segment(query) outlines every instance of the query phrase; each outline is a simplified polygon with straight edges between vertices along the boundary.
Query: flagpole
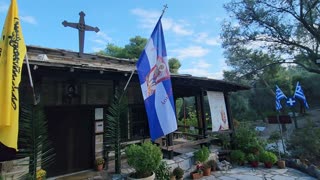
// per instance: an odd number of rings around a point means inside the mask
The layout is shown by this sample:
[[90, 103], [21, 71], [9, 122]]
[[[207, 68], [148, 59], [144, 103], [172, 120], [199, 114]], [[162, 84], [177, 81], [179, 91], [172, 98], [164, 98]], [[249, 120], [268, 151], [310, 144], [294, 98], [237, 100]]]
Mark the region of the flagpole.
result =
[[25, 56], [27, 67], [29, 77], [30, 85], [32, 89], [33, 97], [34, 101], [34, 105], [38, 104], [37, 103], [35, 92], [33, 82], [30, 68], [29, 61], [27, 53], [26, 54]]
[[[279, 112], [278, 110], [277, 116], [277, 120], [280, 132], [281, 139], [284, 153], [286, 153], [286, 149], [284, 144], [283, 135], [283, 134], [280, 121], [279, 118]], [[279, 154], [279, 158], [281, 159], [281, 154], [279, 148], [278, 150]]]
[[129, 78], [125, 86], [123, 91], [125, 92], [129, 83], [130, 82], [135, 70], [133, 69]]

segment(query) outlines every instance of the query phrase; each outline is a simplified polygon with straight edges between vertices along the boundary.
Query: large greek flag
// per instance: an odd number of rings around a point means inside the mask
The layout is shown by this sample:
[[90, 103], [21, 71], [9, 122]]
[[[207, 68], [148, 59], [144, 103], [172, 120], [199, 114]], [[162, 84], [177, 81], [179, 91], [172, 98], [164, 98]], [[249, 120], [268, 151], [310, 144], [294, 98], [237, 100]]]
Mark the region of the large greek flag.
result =
[[294, 95], [293, 97], [295, 98], [299, 98], [299, 99], [303, 100], [304, 104], [306, 108], [309, 108], [307, 101], [301, 86], [298, 81], [297, 83]]
[[175, 111], [174, 101], [169, 71], [168, 67], [167, 56], [166, 50], [161, 21], [161, 17], [160, 17], [152, 33], [150, 38], [147, 43], [145, 48], [142, 53], [137, 63], [137, 69], [144, 101], [149, 123], [150, 134], [152, 141], [162, 136], [169, 134], [177, 129], [177, 125]]
[[281, 101], [280, 103], [281, 99], [286, 99], [287, 97], [285, 95], [277, 85], [276, 86], [276, 94], [275, 92], [276, 96], [276, 110], [280, 111], [279, 110], [282, 108]]

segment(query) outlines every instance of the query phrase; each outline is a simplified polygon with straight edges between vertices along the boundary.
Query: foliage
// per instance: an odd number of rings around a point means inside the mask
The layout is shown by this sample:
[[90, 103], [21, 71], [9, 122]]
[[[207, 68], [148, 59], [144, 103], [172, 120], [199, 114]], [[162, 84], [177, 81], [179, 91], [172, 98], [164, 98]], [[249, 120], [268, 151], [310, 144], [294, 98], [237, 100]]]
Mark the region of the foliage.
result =
[[160, 148], [155, 145], [151, 144], [151, 142], [146, 142], [141, 145], [137, 145], [135, 144], [131, 145], [125, 149], [125, 153], [127, 156], [128, 164], [136, 170], [135, 174], [137, 178], [141, 178], [150, 176], [154, 170], [155, 171], [159, 166], [162, 158], [162, 153], [160, 149]]
[[181, 65], [180, 61], [176, 58], [170, 58], [168, 61], [168, 62], [170, 69], [170, 73], [177, 74], [178, 74], [178, 71], [181, 66]]
[[195, 152], [194, 151], [194, 156], [196, 161], [199, 161], [203, 163], [204, 162], [209, 158], [210, 152], [208, 148], [209, 147], [204, 146], [203, 147]]
[[[316, 64], [317, 59], [319, 59], [319, 53], [320, 32], [317, 25], [320, 19], [319, 12], [320, 2], [315, 0], [298, 0], [282, 1], [266, 0], [262, 1], [246, 0], [232, 0], [231, 2], [226, 4], [225, 7], [230, 14], [234, 18], [223, 24], [223, 46], [227, 49], [237, 49], [237, 47], [246, 47], [252, 49], [260, 49], [269, 54], [278, 54], [285, 58], [285, 61], [282, 59], [278, 59], [277, 63], [282, 63], [292, 60], [297, 64], [311, 72], [320, 73], [319, 65]], [[237, 23], [237, 27], [233, 25]]]
[[140, 36], [136, 36], [132, 38], [130, 38], [129, 44], [125, 45], [125, 47], [124, 48], [117, 46], [113, 44], [108, 44], [105, 50], [103, 50], [97, 53], [97, 54], [101, 55], [105, 55], [114, 57], [131, 59], [133, 60], [137, 60], [139, 57], [145, 46], [147, 42], [147, 39]]
[[42, 169], [39, 169], [38, 171], [37, 169], [36, 176], [37, 179], [41, 178], [45, 178], [46, 176], [46, 171]]
[[173, 171], [173, 176], [174, 174], [176, 178], [179, 179], [183, 178], [184, 172], [184, 170], [182, 168], [178, 167], [176, 167]]
[[276, 163], [278, 159], [276, 155], [274, 153], [267, 151], [262, 151], [264, 152], [260, 152], [259, 156], [260, 162], [267, 163], [272, 163], [272, 164]]
[[300, 129], [293, 132], [293, 133], [289, 139], [288, 144], [288, 149], [293, 157], [297, 157], [295, 158], [301, 157], [305, 158], [312, 162], [318, 161], [319, 163], [320, 159], [320, 128], [315, 126], [314, 123], [313, 123], [309, 121], [306, 127]]
[[37, 171], [37, 167], [41, 165], [42, 168], [46, 168], [53, 163], [55, 155], [54, 150], [52, 147], [51, 143], [48, 138], [48, 131], [47, 133], [48, 125], [42, 107], [38, 105], [37, 106], [22, 104], [21, 108], [19, 128], [20, 129], [19, 134], [19, 148], [18, 157], [30, 157], [29, 164], [29, 173], [32, 175], [33, 179], [36, 179]]
[[235, 149], [238, 149], [246, 153], [252, 153], [258, 151], [260, 151], [264, 149], [264, 142], [258, 138], [258, 137], [255, 131], [247, 125], [246, 125], [242, 123], [235, 131], [235, 135], [233, 141]]
[[216, 161], [212, 159], [212, 160], [207, 161], [206, 164], [211, 167], [212, 170], [216, 169], [217, 165], [217, 162]]
[[246, 160], [249, 162], [259, 161], [259, 156], [252, 153], [249, 153], [248, 155], [247, 153]]
[[110, 139], [111, 141], [111, 147], [115, 152], [115, 172], [120, 174], [121, 170], [121, 148], [120, 144], [121, 138], [121, 129], [120, 125], [122, 121], [126, 118], [125, 112], [127, 111], [127, 100], [125, 96], [125, 93], [118, 89], [115, 94], [112, 104], [109, 106], [108, 111], [104, 124], [105, 128], [104, 139]]
[[105, 162], [103, 158], [98, 158], [95, 160], [95, 164], [98, 165], [103, 165]]
[[221, 143], [222, 149], [227, 149], [225, 150], [230, 149], [230, 135], [228, 134], [224, 134], [220, 133], [222, 134], [218, 134], [218, 139], [221, 140], [222, 145]]
[[170, 178], [170, 168], [166, 162], [165, 161], [161, 161], [160, 165], [159, 166], [155, 171], [156, 177], [156, 179], [163, 180], [169, 180]]
[[239, 150], [233, 150], [232, 152], [231, 150], [230, 157], [231, 161], [235, 163], [242, 164], [245, 160], [245, 153], [243, 151]]

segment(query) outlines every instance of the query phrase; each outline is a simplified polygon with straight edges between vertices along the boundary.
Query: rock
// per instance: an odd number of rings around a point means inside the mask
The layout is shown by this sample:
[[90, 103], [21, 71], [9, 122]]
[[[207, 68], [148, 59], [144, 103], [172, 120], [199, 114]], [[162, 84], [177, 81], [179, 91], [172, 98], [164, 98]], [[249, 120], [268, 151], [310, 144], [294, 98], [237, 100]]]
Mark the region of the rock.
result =
[[229, 164], [231, 163], [225, 160], [222, 161], [217, 163], [217, 169], [222, 171], [226, 171], [232, 168], [231, 164]]

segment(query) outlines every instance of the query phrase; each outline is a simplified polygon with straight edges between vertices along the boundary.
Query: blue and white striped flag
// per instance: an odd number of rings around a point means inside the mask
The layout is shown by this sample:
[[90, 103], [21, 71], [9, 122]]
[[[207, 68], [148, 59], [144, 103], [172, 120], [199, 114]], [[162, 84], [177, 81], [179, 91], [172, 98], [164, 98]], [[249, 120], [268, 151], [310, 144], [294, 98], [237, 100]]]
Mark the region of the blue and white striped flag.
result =
[[283, 107], [282, 106], [279, 100], [276, 100], [276, 110], [280, 111], [279, 110]]
[[276, 94], [275, 92], [276, 96], [276, 110], [280, 111], [279, 110], [282, 108], [281, 101], [280, 103], [281, 99], [286, 99], [287, 97], [285, 95], [277, 85], [276, 86]]
[[309, 108], [307, 101], [301, 86], [300, 85], [298, 81], [297, 83], [294, 95], [293, 97], [295, 98], [299, 98], [299, 99], [303, 100], [304, 104], [306, 108]]
[[285, 95], [277, 85], [276, 86], [276, 100], [280, 101], [282, 99], [287, 99], [287, 97]]
[[167, 56], [161, 21], [161, 16], [158, 21], [152, 33], [150, 38], [147, 43], [145, 48], [142, 53], [137, 63], [137, 69], [144, 101], [149, 123], [150, 135], [153, 141], [158, 138], [165, 135], [177, 130], [177, 123], [176, 119], [174, 101], [167, 59]]

